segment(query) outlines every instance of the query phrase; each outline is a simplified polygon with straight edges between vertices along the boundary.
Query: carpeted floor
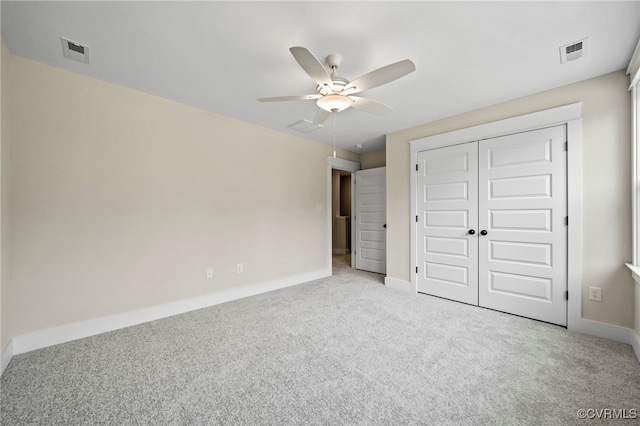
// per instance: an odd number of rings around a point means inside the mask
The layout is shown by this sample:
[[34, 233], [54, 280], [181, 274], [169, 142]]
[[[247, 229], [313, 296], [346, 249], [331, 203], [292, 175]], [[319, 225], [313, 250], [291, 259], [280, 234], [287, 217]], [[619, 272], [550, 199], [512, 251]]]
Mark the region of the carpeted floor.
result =
[[[640, 408], [640, 366], [630, 346], [575, 333], [555, 326], [432, 297], [401, 292], [382, 286], [383, 276], [350, 270], [345, 263], [346, 257], [336, 257], [336, 276], [225, 304], [20, 355], [13, 358], [1, 379], [1, 425], [68, 425], [398, 425], [421, 424], [446, 425], [541, 425], [606, 424], [612, 420], [578, 419], [578, 409], [621, 409], [628, 418]], [[618, 420], [615, 424], [638, 424], [639, 420]]]

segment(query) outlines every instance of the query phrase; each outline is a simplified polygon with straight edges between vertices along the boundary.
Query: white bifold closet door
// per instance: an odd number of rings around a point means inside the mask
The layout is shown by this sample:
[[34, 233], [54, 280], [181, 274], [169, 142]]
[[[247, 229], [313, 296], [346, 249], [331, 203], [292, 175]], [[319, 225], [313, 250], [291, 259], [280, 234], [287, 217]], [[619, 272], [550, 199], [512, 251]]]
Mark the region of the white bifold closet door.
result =
[[417, 291], [561, 325], [566, 325], [567, 256], [566, 126], [558, 126], [427, 151], [419, 153], [418, 196], [418, 241], [423, 247], [419, 249]]
[[418, 270], [417, 291], [476, 305], [478, 304], [478, 244], [475, 236], [478, 222], [478, 160], [476, 143], [468, 143], [449, 147], [422, 152], [418, 154], [419, 165], [417, 214], [418, 230]]

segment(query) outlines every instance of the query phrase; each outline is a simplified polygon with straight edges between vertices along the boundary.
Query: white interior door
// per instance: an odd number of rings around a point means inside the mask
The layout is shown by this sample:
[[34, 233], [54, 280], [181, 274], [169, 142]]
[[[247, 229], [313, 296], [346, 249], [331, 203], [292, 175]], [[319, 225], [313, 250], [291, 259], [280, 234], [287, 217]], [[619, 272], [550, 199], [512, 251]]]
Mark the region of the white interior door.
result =
[[477, 155], [477, 143], [473, 142], [419, 153], [418, 158], [417, 243], [418, 262], [417, 291], [476, 305], [478, 304], [478, 255], [477, 222], [478, 218]]
[[479, 226], [481, 230], [479, 238], [479, 305], [485, 307], [561, 325], [567, 325], [567, 305], [565, 294], [567, 287], [567, 228], [565, 220], [567, 214], [566, 141], [566, 126], [549, 128], [479, 141]]
[[386, 274], [386, 168], [382, 167], [355, 172], [355, 219], [354, 217], [356, 235], [355, 240], [355, 265], [356, 269], [379, 273]]

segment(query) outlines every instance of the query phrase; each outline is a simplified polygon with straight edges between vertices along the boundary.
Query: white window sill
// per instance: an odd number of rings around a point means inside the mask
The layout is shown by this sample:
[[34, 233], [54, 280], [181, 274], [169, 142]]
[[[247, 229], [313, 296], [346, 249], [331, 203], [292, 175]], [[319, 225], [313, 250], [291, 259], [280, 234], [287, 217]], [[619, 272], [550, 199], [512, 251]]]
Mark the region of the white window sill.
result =
[[624, 264], [631, 270], [632, 276], [636, 283], [640, 283], [640, 266], [636, 266], [628, 263]]

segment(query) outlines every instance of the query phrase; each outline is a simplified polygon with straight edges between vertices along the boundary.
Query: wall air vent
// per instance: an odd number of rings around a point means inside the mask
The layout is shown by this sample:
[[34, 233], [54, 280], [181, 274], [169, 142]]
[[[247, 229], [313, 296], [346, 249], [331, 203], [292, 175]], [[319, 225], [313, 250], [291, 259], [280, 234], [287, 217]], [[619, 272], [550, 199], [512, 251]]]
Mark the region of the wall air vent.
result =
[[588, 52], [588, 37], [583, 39], [560, 47], [560, 51], [561, 63], [564, 64], [568, 62], [577, 60], [586, 56]]
[[308, 133], [319, 129], [323, 127], [323, 125], [315, 124], [311, 121], [304, 119], [298, 121], [287, 126], [287, 127], [304, 133]]
[[70, 59], [87, 64], [89, 64], [90, 60], [89, 51], [89, 47], [85, 45], [69, 40], [63, 37], [61, 37], [62, 44], [63, 48], [63, 53], [64, 57]]

